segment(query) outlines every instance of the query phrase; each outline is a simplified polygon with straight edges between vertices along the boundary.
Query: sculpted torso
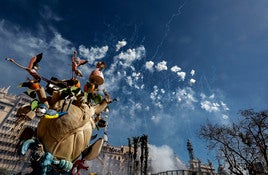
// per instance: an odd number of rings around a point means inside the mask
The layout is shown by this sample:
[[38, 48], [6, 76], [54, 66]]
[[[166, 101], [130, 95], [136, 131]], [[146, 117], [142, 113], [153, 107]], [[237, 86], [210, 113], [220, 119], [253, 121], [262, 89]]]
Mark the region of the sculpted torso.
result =
[[[92, 130], [95, 128], [94, 115], [102, 112], [106, 108], [107, 104], [106, 99], [103, 102], [95, 106], [90, 106], [84, 103], [79, 102], [75, 101], [71, 104], [67, 114], [59, 118], [53, 119], [42, 118], [39, 123], [37, 129], [37, 137], [44, 146], [45, 150], [53, 154], [55, 158], [59, 159], [63, 159], [71, 161], [71, 162], [78, 157], [81, 153], [89, 144], [90, 139], [92, 134]], [[64, 100], [58, 100], [55, 104], [51, 105], [55, 110], [59, 110], [62, 106]]]

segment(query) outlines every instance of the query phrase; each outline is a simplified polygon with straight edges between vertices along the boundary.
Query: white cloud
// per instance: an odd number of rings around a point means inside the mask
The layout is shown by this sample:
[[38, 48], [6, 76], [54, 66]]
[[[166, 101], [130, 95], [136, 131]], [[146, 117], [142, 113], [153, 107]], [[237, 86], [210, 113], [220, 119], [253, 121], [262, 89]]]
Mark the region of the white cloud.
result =
[[106, 44], [106, 46], [98, 47], [92, 47], [89, 49], [84, 46], [85, 45], [80, 45], [78, 51], [79, 49], [79, 53], [83, 58], [87, 58], [87, 59], [89, 63], [89, 64], [93, 64], [94, 62], [95, 61], [96, 61], [105, 57], [107, 52], [109, 48]]
[[183, 80], [184, 82], [186, 75], [186, 73], [184, 72], [177, 72], [177, 74], [182, 82]]
[[124, 40], [120, 41], [119, 40], [117, 44], [116, 45], [116, 51], [119, 51], [122, 47], [126, 46], [127, 42]]
[[163, 60], [164, 61], [159, 62], [155, 67], [157, 71], [163, 71], [168, 69], [166, 65], [167, 63], [167, 62]]
[[40, 14], [45, 20], [49, 20], [60, 21], [63, 19], [60, 17], [52, 10], [47, 6], [43, 6], [43, 8], [41, 8], [40, 13]]
[[154, 68], [153, 65], [154, 67], [154, 62], [152, 61], [147, 61], [145, 64], [145, 68], [152, 72], [153, 72]]
[[[26, 37], [17, 38], [17, 42], [21, 44], [24, 44], [24, 47], [27, 46], [30, 48], [34, 49], [38, 49], [38, 50], [43, 47], [44, 48], [46, 48], [48, 44], [42, 39], [38, 38], [28, 35], [26, 36], [28, 37], [24, 36]], [[63, 47], [61, 46], [57, 46], [60, 45], [65, 44], [64, 42], [60, 43], [58, 41], [57, 45], [53, 45], [53, 43], [50, 44], [56, 48], [61, 48]], [[58, 37], [57, 34], [54, 37], [54, 39]], [[65, 43], [69, 44], [71, 43], [67, 42]], [[61, 52], [62, 49], [60, 49]]]
[[68, 40], [64, 39], [61, 35], [62, 34], [57, 33], [56, 32], [54, 37], [51, 41], [49, 45], [51, 46], [49, 47], [53, 47], [57, 49], [57, 51], [61, 52], [59, 53], [64, 53], [64, 54], [68, 53], [72, 53], [72, 43]]
[[[15, 24], [10, 23], [4, 20], [1, 20], [0, 25], [0, 38], [1, 42], [0, 46], [2, 49], [0, 56], [5, 57], [12, 57], [15, 59], [20, 59], [18, 62], [23, 65], [28, 65], [28, 62], [31, 57], [43, 51], [43, 58], [40, 64], [40, 74], [46, 73], [46, 75], [51, 76], [53, 75], [59, 77], [65, 77], [70, 75], [66, 69], [71, 70], [71, 67], [65, 67], [68, 66], [68, 60], [67, 56], [73, 52], [73, 43], [63, 37], [57, 32], [53, 32], [54, 36], [50, 39], [44, 37], [44, 35], [34, 35], [30, 32], [25, 31]], [[13, 76], [12, 80], [14, 81], [14, 78], [22, 80], [25, 76]], [[47, 69], [43, 67], [43, 65], [53, 71], [46, 71]], [[11, 66], [10, 72], [14, 68], [17, 72], [17, 68]], [[59, 69], [58, 64], [61, 64], [62, 69]]]
[[181, 69], [181, 68], [176, 65], [176, 66], [171, 67], [170, 71], [171, 69], [171, 71], [176, 73], [182, 70]]

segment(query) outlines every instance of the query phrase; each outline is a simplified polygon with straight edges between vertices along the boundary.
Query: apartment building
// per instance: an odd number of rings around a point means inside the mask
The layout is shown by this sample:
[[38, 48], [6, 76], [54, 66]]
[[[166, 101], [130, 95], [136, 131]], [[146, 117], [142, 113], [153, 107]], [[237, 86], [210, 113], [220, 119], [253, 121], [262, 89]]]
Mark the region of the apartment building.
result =
[[16, 116], [16, 112], [21, 106], [29, 104], [33, 100], [25, 94], [17, 95], [13, 95], [8, 93], [9, 87], [6, 88], [0, 88], [0, 171], [3, 171], [15, 174], [21, 172], [25, 173], [31, 171], [29, 159], [29, 153], [25, 156], [18, 156], [17, 152], [20, 142], [19, 138], [21, 134], [25, 128], [30, 128], [35, 129], [40, 119], [36, 117], [34, 119], [30, 120], [31, 119]]

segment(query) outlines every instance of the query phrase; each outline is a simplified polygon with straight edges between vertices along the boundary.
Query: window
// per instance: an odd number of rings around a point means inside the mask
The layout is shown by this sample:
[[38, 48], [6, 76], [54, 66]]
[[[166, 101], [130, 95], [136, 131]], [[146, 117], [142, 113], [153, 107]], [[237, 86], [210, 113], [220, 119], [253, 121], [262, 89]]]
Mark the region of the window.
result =
[[31, 101], [31, 100], [26, 98], [22, 98], [23, 101], [30, 103]]
[[19, 101], [18, 106], [23, 106], [25, 104], [20, 102]]
[[0, 110], [4, 110], [5, 108], [5, 106], [1, 105], [0, 106]]

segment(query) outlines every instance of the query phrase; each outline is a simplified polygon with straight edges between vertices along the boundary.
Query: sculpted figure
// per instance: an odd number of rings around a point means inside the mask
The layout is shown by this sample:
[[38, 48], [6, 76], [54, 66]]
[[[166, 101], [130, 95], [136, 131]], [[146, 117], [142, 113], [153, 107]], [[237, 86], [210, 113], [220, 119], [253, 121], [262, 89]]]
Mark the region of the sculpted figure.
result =
[[[89, 80], [84, 88], [84, 93], [80, 88], [80, 83], [78, 79], [73, 77], [69, 80], [58, 80], [57, 78], [53, 77], [49, 80], [37, 74], [33, 74], [34, 66], [23, 68], [29, 72], [34, 78], [39, 85], [32, 89], [37, 94], [37, 99], [33, 100], [31, 104], [32, 105], [24, 106], [16, 112], [18, 117], [23, 116], [22, 121], [25, 119], [32, 119], [37, 116], [41, 117], [36, 130], [35, 135], [22, 143], [19, 152], [20, 154], [25, 155], [28, 149], [32, 150], [32, 156], [31, 160], [33, 167], [33, 171], [31, 174], [45, 174], [52, 169], [56, 172], [75, 172], [85, 166], [79, 165], [86, 160], [91, 160], [97, 157], [100, 153], [103, 142], [103, 138], [98, 139], [95, 143], [90, 144], [93, 129], [97, 126], [99, 128], [107, 126], [105, 120], [101, 119], [101, 113], [107, 108], [108, 104], [112, 102], [108, 93], [103, 89], [103, 96], [96, 92], [98, 86], [104, 84], [104, 77], [101, 70], [106, 67], [105, 62], [98, 62], [95, 69], [89, 76]], [[86, 61], [80, 62], [76, 56], [76, 52], [74, 52], [74, 56], [72, 62], [72, 68], [75, 75], [79, 76], [78, 66], [86, 63]], [[40, 61], [42, 57], [42, 54], [32, 58], [32, 64]], [[38, 83], [42, 80], [48, 82], [46, 89]], [[19, 119], [16, 126], [20, 126], [22, 122]], [[16, 64], [18, 64], [12, 59], [6, 59]]]

